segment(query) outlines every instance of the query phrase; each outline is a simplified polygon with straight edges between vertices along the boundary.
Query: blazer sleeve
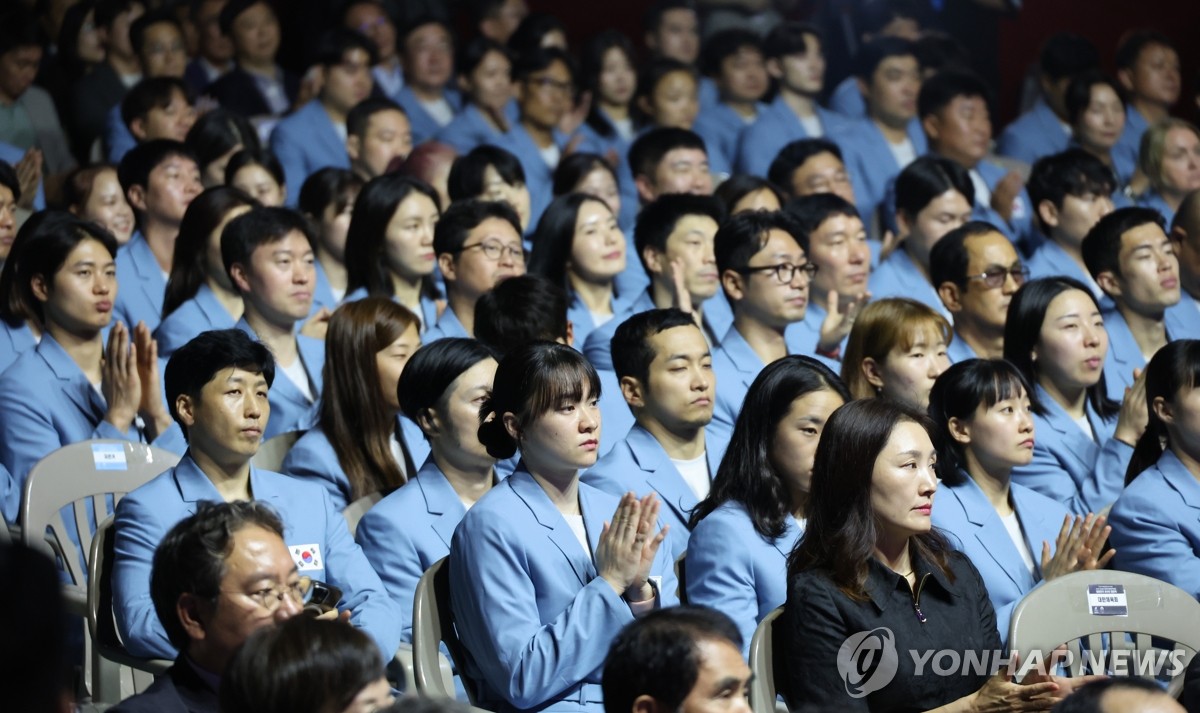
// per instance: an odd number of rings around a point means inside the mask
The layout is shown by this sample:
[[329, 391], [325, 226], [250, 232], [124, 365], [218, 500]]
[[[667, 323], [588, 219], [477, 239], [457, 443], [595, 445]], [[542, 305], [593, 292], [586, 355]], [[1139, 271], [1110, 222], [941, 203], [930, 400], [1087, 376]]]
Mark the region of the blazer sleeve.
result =
[[851, 632], [834, 599], [843, 595], [834, 589], [832, 584], [814, 575], [801, 574], [790, 585], [785, 614], [782, 618], [785, 628], [787, 645], [785, 653], [791, 663], [787, 668], [786, 685], [782, 691], [789, 708], [795, 710], [809, 704], [841, 711], [869, 711], [867, 697], [853, 698], [845, 694], [845, 683], [837, 668], [838, 650]]
[[1015, 481], [1065, 505], [1071, 513], [1082, 515], [1091, 512], [1099, 512], [1113, 502], [1120, 493], [1124, 482], [1124, 475], [1133, 451], [1132, 447], [1114, 438], [1109, 438], [1102, 446], [1093, 467], [1076, 474], [1071, 472], [1053, 449], [1035, 445], [1031, 464], [1014, 468], [1013, 475]]
[[270, 141], [270, 148], [280, 163], [284, 171], [287, 190], [287, 206], [295, 208], [301, 187], [308, 176], [307, 158], [304, 148], [303, 137], [297, 135], [301, 127], [292, 123], [308, 117], [295, 114], [290, 119], [280, 122], [272, 133]]
[[350, 535], [348, 525], [338, 510], [334, 509], [327, 496], [322, 492], [323, 507], [326, 520], [325, 546], [326, 572], [333, 584], [343, 591], [343, 599], [341, 605], [351, 611], [351, 622], [369, 634], [378, 644], [385, 661], [391, 661], [399, 647], [401, 636], [401, 616], [398, 605], [387, 595], [384, 585], [359, 546]]
[[296, 478], [321, 485], [330, 500], [330, 506], [339, 513], [349, 505], [349, 483], [341, 469], [331, 448], [327, 450], [315, 447], [313, 440], [320, 435], [314, 431], [301, 437], [289, 451], [280, 468], [283, 473]]
[[748, 655], [751, 639], [760, 619], [757, 588], [751, 558], [745, 542], [756, 534], [734, 526], [714, 513], [702, 520], [692, 531], [687, 547], [685, 572], [687, 600], [689, 604], [707, 606], [722, 612], [734, 621], [742, 635], [742, 654]]
[[378, 575], [385, 589], [399, 610], [401, 627], [400, 640], [406, 643], [412, 643], [414, 592], [424, 571], [417, 546], [410, 534], [411, 528], [401, 526], [398, 517], [404, 515], [375, 507], [360, 520], [356, 533], [356, 539], [368, 561]]
[[[599, 576], [581, 588], [562, 611], [542, 611], [541, 602], [568, 582], [548, 583], [540, 596], [541, 583], [533, 581], [535, 576], [544, 576], [551, 563], [542, 560], [552, 557], [562, 559], [563, 555], [543, 538], [541, 548], [525, 547], [525, 542], [542, 534], [517, 531], [489, 518], [470, 518], [470, 512], [455, 534], [450, 557], [451, 599], [459, 633], [488, 687], [502, 695], [515, 709], [535, 708], [589, 678], [598, 681], [609, 643], [619, 630], [634, 619], [630, 606]], [[564, 561], [555, 574], [575, 580], [572, 569]]]
[[[1113, 563], [1116, 569], [1138, 573], [1169, 582], [1196, 596], [1200, 596], [1200, 555], [1195, 545], [1183, 531], [1177, 515], [1165, 502], [1166, 497], [1155, 497], [1156, 493], [1143, 491], [1136, 480], [1116, 503], [1109, 515], [1109, 524], [1113, 527], [1109, 540], [1116, 551]], [[1176, 502], [1174, 510], [1185, 506]], [[1194, 522], [1195, 511], [1188, 509]]]
[[174, 659], [177, 652], [169, 640], [156, 612], [150, 591], [150, 582], [154, 552], [167, 530], [167, 524], [159, 521], [158, 510], [142, 498], [150, 493], [129, 494], [118, 502], [114, 523], [115, 533], [113, 579], [113, 603], [118, 629], [128, 651], [139, 657]]

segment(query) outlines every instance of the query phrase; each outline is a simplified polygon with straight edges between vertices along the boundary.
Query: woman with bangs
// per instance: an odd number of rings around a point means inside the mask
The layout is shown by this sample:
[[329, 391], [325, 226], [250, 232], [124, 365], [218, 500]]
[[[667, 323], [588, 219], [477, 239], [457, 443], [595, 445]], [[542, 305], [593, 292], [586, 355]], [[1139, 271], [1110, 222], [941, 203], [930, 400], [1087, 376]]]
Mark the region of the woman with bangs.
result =
[[1136, 447], [1126, 474], [1126, 487], [1111, 510], [1112, 543], [1118, 549], [1114, 564], [1117, 569], [1144, 574], [1173, 584], [1200, 598], [1200, 519], [1196, 516], [1200, 501], [1200, 340], [1177, 340], [1161, 348], [1148, 363], [1145, 373], [1146, 400], [1149, 405], [1149, 424]]
[[1073, 516], [1061, 503], [1011, 481], [1013, 468], [1032, 462], [1035, 439], [1033, 413], [1035, 396], [1021, 372], [1007, 361], [972, 359], [954, 364], [937, 379], [930, 396], [929, 414], [940, 440], [938, 467], [943, 491], [932, 514], [932, 524], [952, 536], [955, 546], [970, 557], [982, 576], [995, 612], [1000, 638], [1006, 641], [1012, 611], [1017, 602], [1037, 585], [1069, 572], [1104, 568], [1115, 552], [1100, 553], [1110, 530], [1103, 515]]
[[1145, 428], [1147, 418], [1144, 374], [1137, 379], [1121, 405], [1108, 398], [1103, 371], [1109, 340], [1098, 304], [1087, 286], [1076, 280], [1061, 276], [1033, 280], [1020, 287], [1009, 304], [1004, 335], [1004, 358], [1017, 367], [1028, 382], [1035, 387], [1033, 397], [1034, 423], [1038, 434], [1031, 463], [1014, 467], [1012, 480], [1066, 505], [1069, 511], [1078, 515], [1104, 511], [1120, 494], [1133, 449]]
[[413, 178], [392, 173], [380, 176], [368, 182], [355, 199], [344, 248], [344, 262], [347, 268], [346, 302], [369, 296], [378, 296], [390, 298], [417, 316], [419, 332], [423, 333], [435, 324], [445, 304], [433, 280], [435, 257], [433, 246], [434, 227], [441, 215], [437, 194], [428, 184]]
[[190, 203], [184, 215], [176, 241], [171, 271], [165, 290], [162, 321], [154, 332], [161, 356], [167, 357], [203, 331], [232, 328], [243, 315], [242, 297], [232, 283], [221, 256], [221, 235], [226, 223], [257, 206], [258, 202], [240, 190], [232, 187], [219, 186], [204, 191]]
[[598, 374], [578, 351], [555, 343], [537, 342], [507, 354], [498, 366], [491, 395], [480, 409], [479, 438], [494, 459], [510, 458], [519, 448], [522, 459], [515, 472], [467, 511], [452, 540], [449, 558], [451, 604], [462, 641], [471, 656], [461, 673], [467, 686], [475, 686], [477, 705], [493, 710], [527, 709], [602, 713], [601, 677], [606, 651], [620, 629], [641, 613], [678, 603], [666, 528], [658, 527], [659, 504], [653, 494], [638, 501], [631, 492], [619, 499], [579, 482], [579, 471], [596, 463], [600, 431]]
[[[455, 160], [448, 177], [447, 189], [452, 202], [473, 199], [488, 201], [502, 201], [508, 203], [518, 215], [522, 235], [527, 238], [534, 228], [531, 224], [531, 198], [523, 167], [515, 155], [504, 149], [485, 143]], [[530, 247], [526, 238], [526, 250]]]
[[313, 299], [313, 311], [323, 308], [334, 310], [347, 295], [348, 271], [345, 260], [346, 242], [354, 204], [364, 184], [363, 179], [348, 169], [328, 167], [316, 171], [307, 178], [300, 189], [297, 208], [309, 221], [316, 236], [316, 282]]
[[386, 298], [372, 297], [341, 305], [330, 318], [326, 338], [326, 354], [322, 374], [323, 383], [318, 424], [295, 443], [281, 467], [283, 473], [302, 478], [315, 478], [328, 490], [332, 504], [340, 511], [360, 498], [378, 493], [384, 495], [405, 484], [429, 452], [417, 426], [401, 416], [396, 388], [407, 361], [420, 346], [417, 318], [405, 308]]
[[508, 47], [490, 38], [478, 37], [465, 44], [454, 63], [458, 77], [458, 84], [466, 99], [462, 111], [436, 134], [436, 140], [449, 145], [459, 154], [465, 154], [480, 145], [494, 143], [511, 128], [519, 113], [513, 94], [512, 71], [512, 54]]
[[861, 310], [850, 332], [842, 363], [841, 376], [855, 399], [885, 397], [922, 412], [927, 408], [931, 389], [936, 378], [950, 366], [946, 349], [953, 335], [949, 321], [921, 302], [905, 298], [890, 298], [869, 303]]

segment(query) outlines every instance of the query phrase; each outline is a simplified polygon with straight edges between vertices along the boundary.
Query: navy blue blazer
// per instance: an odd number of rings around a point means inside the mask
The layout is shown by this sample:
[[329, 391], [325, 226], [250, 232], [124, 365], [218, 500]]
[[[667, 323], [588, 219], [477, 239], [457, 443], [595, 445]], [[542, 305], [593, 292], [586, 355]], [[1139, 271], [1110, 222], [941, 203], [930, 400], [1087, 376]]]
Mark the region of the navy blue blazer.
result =
[[[688, 546], [688, 524], [692, 511], [699, 502], [696, 496], [653, 435], [640, 425], [635, 425], [629, 431], [624, 440], [618, 443], [591, 468], [581, 476], [581, 481], [598, 489], [619, 497], [632, 490], [639, 498], [655, 491], [662, 504], [659, 517], [669, 525], [676, 536], [671, 539], [677, 549], [672, 553], [673, 559], [682, 555]], [[710, 481], [716, 473], [728, 444], [716, 434], [710, 436], [706, 430], [705, 451]]]
[[1086, 408], [1088, 420], [1097, 439], [1089, 438], [1041, 386], [1037, 386], [1038, 399], [1047, 411], [1044, 415], [1034, 414], [1035, 442], [1032, 463], [1013, 469], [1012, 483], [1028, 487], [1066, 506], [1073, 514], [1084, 515], [1090, 512], [1098, 513], [1113, 502], [1120, 494], [1124, 485], [1125, 472], [1133, 452], [1133, 448], [1113, 437], [1117, 418], [1102, 419], [1089, 403]]
[[[254, 78], [245, 70], [238, 66], [234, 68], [208, 86], [206, 93], [214, 99], [223, 107], [249, 118], [274, 115], [266, 100], [262, 95]], [[294, 103], [299, 92], [300, 81], [297, 76], [286, 70], [281, 70], [283, 88], [289, 103]], [[294, 190], [299, 191], [298, 185]]]
[[[325, 489], [333, 507], [340, 513], [354, 500], [350, 483], [340, 464], [337, 454], [322, 426], [317, 425], [299, 438], [289, 451], [280, 468], [283, 473], [301, 479], [307, 479], [320, 484]], [[428, 444], [418, 426], [401, 414], [397, 419], [401, 443], [406, 455], [404, 469], [410, 478], [414, 476], [417, 470], [415, 463], [423, 462], [429, 451]]]
[[202, 679], [185, 656], [181, 655], [170, 669], [160, 676], [143, 692], [125, 699], [108, 710], [114, 713], [219, 713], [218, 693]]
[[1200, 482], [1169, 448], [1164, 452], [1155, 465], [1139, 474], [1123, 491], [1110, 512], [1109, 524], [1113, 527], [1109, 540], [1116, 551], [1112, 564], [1116, 569], [1144, 574], [1173, 584], [1200, 598]]
[[751, 639], [758, 624], [767, 614], [785, 603], [787, 596], [787, 559], [802, 535], [804, 524], [789, 515], [785, 533], [777, 538], [764, 537], [756, 531], [743, 503], [727, 501], [700, 521], [692, 531], [687, 550], [685, 571], [687, 600], [690, 605], [709, 606], [730, 616], [738, 626], [743, 638], [743, 655], [748, 655]]
[[325, 167], [350, 169], [350, 162], [345, 143], [319, 100], [313, 99], [292, 114], [280, 120], [273, 130], [270, 141], [270, 147], [284, 169], [287, 188], [287, 206], [296, 207], [301, 186], [310, 175]]
[[204, 331], [233, 328], [237, 322], [219, 301], [210, 287], [206, 284], [201, 284], [195, 296], [181, 304], [161, 321], [154, 333], [160, 357], [168, 358], [179, 348]]
[[[346, 522], [318, 485], [268, 471], [251, 467], [250, 488], [254, 498], [271, 506], [284, 522], [284, 540], [301, 574], [336, 585], [344, 594], [338, 608], [351, 610], [351, 622], [373, 636], [386, 660], [390, 660], [399, 646], [401, 615], [351, 535]], [[114, 611], [119, 630], [129, 652], [142, 657], [174, 658], [176, 654], [156, 614], [149, 587], [153, 553], [167, 532], [178, 522], [195, 513], [200, 501], [222, 502], [220, 493], [187, 453], [178, 464], [122, 498], [116, 507], [113, 582]]]
[[[394, 98], [397, 103], [404, 109], [411, 127], [412, 145], [417, 145], [433, 138], [443, 127], [422, 105], [412, 90], [411, 85], [406, 84]], [[461, 96], [455, 89], [445, 89], [443, 96], [456, 114], [463, 110], [463, 104]]]
[[1039, 158], [1063, 152], [1068, 148], [1071, 140], [1071, 131], [1063, 123], [1043, 99], [1039, 99], [1034, 106], [1007, 126], [997, 139], [997, 153], [1032, 165]]
[[[782, 98], [778, 97], [759, 112], [756, 121], [741, 131], [734, 161], [734, 173], [745, 173], [766, 177], [771, 163], [782, 148], [792, 141], [810, 137], [799, 119]], [[852, 120], [836, 113], [817, 106], [815, 112], [822, 129], [822, 136], [839, 143], [852, 129]]]
[[153, 332], [161, 323], [166, 282], [161, 269], [141, 230], [134, 233], [130, 241], [119, 249], [116, 258], [116, 275], [118, 283], [118, 291], [114, 306], [114, 316], [132, 329], [140, 320]]
[[[268, 393], [271, 412], [263, 436], [265, 440], [280, 434], [298, 430], [307, 431], [315, 426], [319, 417], [320, 396], [323, 386], [322, 373], [325, 357], [325, 345], [323, 340], [297, 334], [296, 339], [301, 361], [309, 378], [314, 398], [311, 402], [277, 365], [275, 379]], [[257, 341], [258, 337], [243, 316], [235, 325], [239, 328]]]
[[1018, 484], [1011, 484], [1010, 500], [1016, 512], [1025, 540], [1035, 562], [1035, 571], [1031, 573], [1012, 540], [1000, 516], [976, 483], [965, 471], [960, 471], [963, 482], [955, 486], [941, 482], [932, 512], [932, 524], [951, 536], [952, 544], [971, 559], [983, 579], [996, 614], [997, 627], [1002, 641], [1007, 640], [1010, 619], [1014, 606], [1041, 581], [1040, 562], [1043, 541], [1050, 543], [1052, 550], [1068, 511], [1061, 503]]
[[[579, 502], [591, 551], [586, 552], [561, 514], [522, 463], [508, 479], [496, 486], [467, 512], [455, 531], [448, 560], [452, 607], [460, 636], [470, 655], [468, 677], [478, 682], [480, 706], [497, 711], [537, 710], [603, 712], [600, 677], [608, 648], [620, 629], [635, 618], [629, 604], [598, 574], [593, 557], [604, 521], [612, 518], [620, 499], [584, 484], [579, 484]], [[662, 543], [651, 571], [658, 584], [658, 607], [678, 604], [670, 542]]]

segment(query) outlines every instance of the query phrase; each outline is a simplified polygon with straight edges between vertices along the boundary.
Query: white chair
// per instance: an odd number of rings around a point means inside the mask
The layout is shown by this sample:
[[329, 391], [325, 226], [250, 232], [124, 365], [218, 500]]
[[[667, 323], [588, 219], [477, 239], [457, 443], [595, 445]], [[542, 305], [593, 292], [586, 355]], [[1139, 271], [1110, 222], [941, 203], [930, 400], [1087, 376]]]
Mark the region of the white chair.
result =
[[774, 648], [776, 636], [775, 625], [785, 609], [781, 606], [769, 612], [757, 626], [751, 640], [749, 652], [749, 665], [753, 675], [751, 683], [750, 702], [754, 713], [776, 713], [778, 692], [776, 683], [777, 665]]
[[306, 431], [297, 430], [279, 434], [263, 442], [251, 460], [252, 466], [261, 469], [280, 473], [282, 464], [291, 448]]
[[364, 496], [354, 501], [342, 510], [342, 515], [346, 519], [350, 532], [352, 536], [356, 535], [356, 529], [359, 522], [364, 515], [377, 503], [382, 499], [384, 493], [377, 492]]
[[[451, 667], [440, 651], [440, 644], [444, 643], [457, 670], [462, 674], [468, 655], [455, 630], [450, 601], [449, 573], [446, 557], [429, 567], [418, 583], [414, 598], [413, 631], [413, 655], [417, 692], [431, 698], [454, 699], [456, 695]], [[464, 685], [474, 713], [482, 713], [482, 709], [478, 708], [472, 684], [463, 676]]]
[[[1070, 665], [1065, 667], [1072, 677], [1089, 672], [1139, 676], [1153, 680], [1159, 672], [1171, 676], [1167, 691], [1178, 697], [1184, 682], [1183, 672], [1200, 646], [1200, 603], [1189, 593], [1173, 585], [1144, 575], [1112, 570], [1074, 572], [1043, 583], [1028, 594], [1014, 607], [1009, 630], [1009, 649], [1020, 652], [1025, 662], [1032, 664], [1034, 655], [1044, 660], [1058, 647], [1065, 645], [1071, 656]], [[1176, 661], [1162, 656], [1175, 651], [1181, 652]], [[1089, 670], [1096, 661], [1104, 670]], [[1158, 671], [1155, 662], [1161, 662], [1165, 671]]]

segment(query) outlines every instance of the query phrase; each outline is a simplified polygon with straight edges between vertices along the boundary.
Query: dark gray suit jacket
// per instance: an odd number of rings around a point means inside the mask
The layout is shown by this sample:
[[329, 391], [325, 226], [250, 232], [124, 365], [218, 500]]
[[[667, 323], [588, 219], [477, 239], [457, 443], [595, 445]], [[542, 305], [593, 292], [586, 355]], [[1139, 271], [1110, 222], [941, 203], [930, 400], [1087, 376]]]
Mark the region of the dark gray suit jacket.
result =
[[200, 677], [192, 666], [181, 657], [165, 674], [161, 676], [143, 693], [133, 696], [108, 709], [108, 713], [218, 713], [219, 709], [217, 692], [210, 688]]

